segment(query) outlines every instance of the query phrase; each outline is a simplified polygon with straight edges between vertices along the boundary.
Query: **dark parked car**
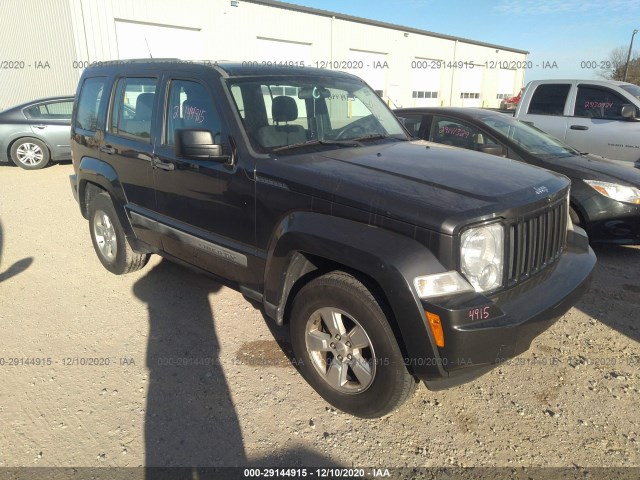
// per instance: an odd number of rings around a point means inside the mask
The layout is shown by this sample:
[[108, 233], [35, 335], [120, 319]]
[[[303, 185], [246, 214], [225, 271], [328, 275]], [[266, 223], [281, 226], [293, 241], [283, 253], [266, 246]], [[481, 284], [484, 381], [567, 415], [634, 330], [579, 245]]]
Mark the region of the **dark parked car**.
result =
[[[411, 394], [418, 379], [437, 390], [473, 379], [528, 348], [532, 340], [572, 306], [588, 286], [595, 260], [584, 230], [573, 227], [568, 216], [569, 179], [549, 171], [470, 152], [413, 141], [376, 92], [354, 75], [321, 69], [262, 67], [258, 65], [187, 63], [149, 59], [87, 68], [80, 79], [74, 112], [71, 141], [75, 174], [69, 180], [88, 227], [97, 256], [106, 269], [118, 275], [139, 270], [153, 252], [215, 276], [264, 306], [264, 312], [278, 324], [289, 323], [296, 367], [313, 388], [335, 407], [362, 417], [376, 417], [391, 412]], [[530, 223], [540, 226], [537, 234], [527, 229]]]
[[[565, 175], [571, 179], [571, 217], [573, 222], [586, 229], [591, 242], [628, 243], [635, 244], [640, 243], [640, 171], [622, 162], [588, 154], [583, 154], [536, 128], [503, 114], [482, 109], [438, 107], [440, 108], [427, 108], [399, 109], [395, 111], [414, 136], [430, 141], [501, 156], [539, 166]], [[484, 157], [477, 157], [482, 162]]]
[[42, 168], [51, 161], [70, 160], [70, 122], [72, 113], [73, 101], [73, 96], [62, 96], [41, 99], [13, 107], [0, 112], [0, 162], [7, 162], [11, 161], [24, 169], [31, 170]]

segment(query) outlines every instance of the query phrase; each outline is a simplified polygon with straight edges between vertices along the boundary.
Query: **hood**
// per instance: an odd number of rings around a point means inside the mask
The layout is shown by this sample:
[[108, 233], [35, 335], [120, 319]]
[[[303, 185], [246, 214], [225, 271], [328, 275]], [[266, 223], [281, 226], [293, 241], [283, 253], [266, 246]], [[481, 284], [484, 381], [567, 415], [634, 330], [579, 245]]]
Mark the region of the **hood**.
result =
[[386, 142], [357, 148], [337, 148], [304, 155], [286, 155], [279, 157], [267, 169], [258, 162], [258, 174], [270, 176], [292, 190], [364, 211], [372, 215], [379, 215], [449, 234], [464, 223], [487, 216], [498, 216], [507, 210], [541, 201], [567, 187], [570, 182], [562, 175], [505, 158], [420, 141], [408, 142]]
[[623, 184], [633, 186], [640, 188], [640, 170], [634, 167], [632, 163], [628, 162], [621, 162], [590, 154], [580, 156], [576, 155], [551, 159], [545, 159], [544, 162], [549, 168], [575, 179], [584, 180], [597, 180]]

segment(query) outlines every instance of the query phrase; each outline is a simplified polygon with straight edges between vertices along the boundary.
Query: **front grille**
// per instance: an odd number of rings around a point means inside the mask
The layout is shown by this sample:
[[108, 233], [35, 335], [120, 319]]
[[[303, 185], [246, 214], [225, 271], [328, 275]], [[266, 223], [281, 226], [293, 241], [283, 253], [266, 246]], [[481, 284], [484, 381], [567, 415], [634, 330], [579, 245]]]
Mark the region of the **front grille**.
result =
[[567, 205], [566, 198], [529, 217], [524, 217], [509, 227], [508, 252], [508, 267], [507, 282], [508, 286], [515, 285], [551, 265], [558, 259], [566, 245], [567, 219]]

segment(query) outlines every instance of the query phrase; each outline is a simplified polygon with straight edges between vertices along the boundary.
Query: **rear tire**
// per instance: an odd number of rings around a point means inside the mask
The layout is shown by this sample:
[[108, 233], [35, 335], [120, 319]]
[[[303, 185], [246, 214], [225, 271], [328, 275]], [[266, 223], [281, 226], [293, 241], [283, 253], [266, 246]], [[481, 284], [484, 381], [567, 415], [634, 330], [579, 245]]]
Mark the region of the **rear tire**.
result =
[[345, 272], [334, 271], [313, 280], [303, 287], [294, 298], [291, 313], [291, 339], [298, 369], [310, 385], [328, 402], [340, 410], [362, 418], [376, 418], [386, 415], [401, 406], [415, 389], [416, 381], [406, 368], [402, 354], [385, 313], [388, 309], [384, 303], [376, 298], [360, 281]]
[[135, 253], [127, 241], [109, 193], [103, 192], [92, 197], [88, 207], [90, 233], [93, 245], [99, 259], [105, 268], [111, 272], [118, 275], [134, 272], [144, 267], [149, 260], [150, 254]]
[[46, 145], [40, 140], [33, 138], [23, 138], [15, 141], [12, 145], [10, 153], [12, 161], [18, 166], [27, 170], [34, 170], [43, 168], [49, 163], [50, 157], [49, 151]]

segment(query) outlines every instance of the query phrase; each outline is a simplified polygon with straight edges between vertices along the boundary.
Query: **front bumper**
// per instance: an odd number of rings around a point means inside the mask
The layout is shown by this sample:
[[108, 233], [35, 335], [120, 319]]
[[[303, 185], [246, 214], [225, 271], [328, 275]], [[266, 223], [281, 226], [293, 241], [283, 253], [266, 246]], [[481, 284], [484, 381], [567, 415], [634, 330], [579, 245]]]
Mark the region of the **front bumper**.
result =
[[591, 243], [640, 244], [640, 205], [621, 202], [598, 194], [581, 201], [582, 214], [585, 218], [586, 227]]
[[431, 360], [439, 362], [441, 376], [421, 375], [420, 368], [414, 370], [415, 374], [424, 381], [429, 389], [438, 390], [461, 384], [478, 377], [503, 362], [527, 350], [533, 339], [549, 327], [572, 307], [588, 289], [596, 259], [595, 255], [589, 246], [587, 236], [583, 230], [578, 228], [568, 233], [567, 245], [563, 253], [553, 266], [539, 273], [518, 286], [489, 297], [474, 293], [449, 297], [444, 299], [423, 303], [424, 309], [440, 316], [443, 329], [445, 346], [438, 349], [439, 357]]

